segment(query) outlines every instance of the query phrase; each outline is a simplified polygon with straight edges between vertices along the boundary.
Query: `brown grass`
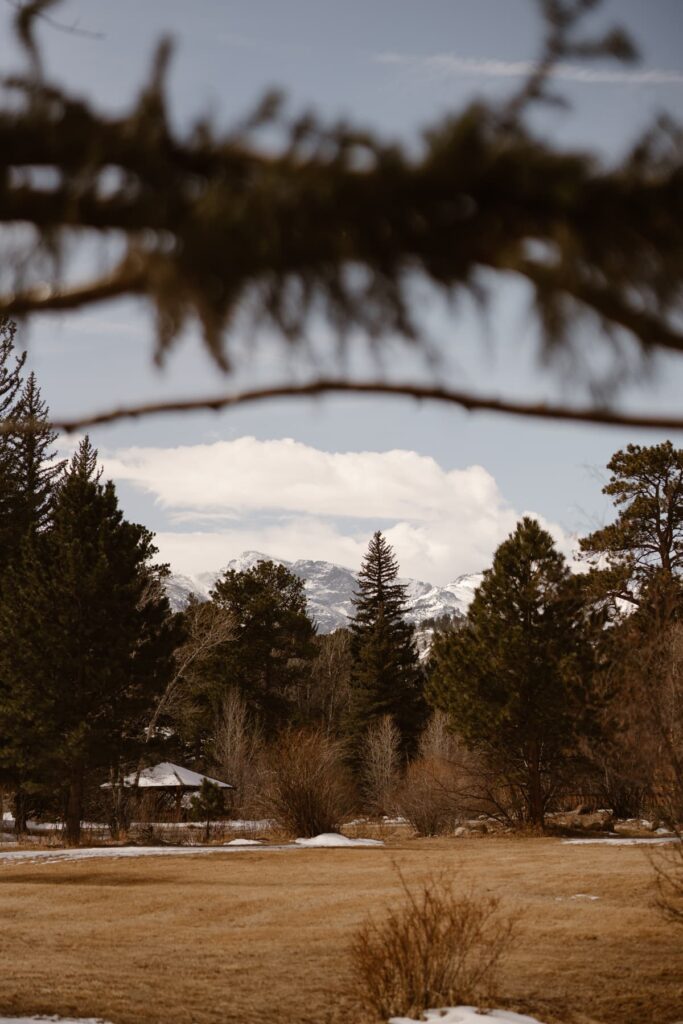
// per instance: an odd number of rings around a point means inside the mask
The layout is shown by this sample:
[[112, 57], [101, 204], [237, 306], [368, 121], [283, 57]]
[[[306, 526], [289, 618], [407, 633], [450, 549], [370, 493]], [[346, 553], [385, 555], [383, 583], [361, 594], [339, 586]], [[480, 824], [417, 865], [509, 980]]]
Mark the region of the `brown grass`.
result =
[[[368, 912], [379, 913], [389, 900], [402, 898], [395, 862], [411, 887], [442, 871], [467, 890], [473, 886], [501, 899], [502, 909], [521, 916], [515, 945], [497, 984], [511, 1008], [534, 1013], [547, 1024], [572, 1024], [591, 1019], [606, 1024], [669, 1024], [680, 1019], [683, 996], [681, 930], [667, 925], [656, 909], [652, 867], [639, 847], [564, 846], [554, 839], [395, 840], [385, 849], [260, 851], [171, 858], [22, 865], [0, 862], [0, 1013], [38, 1012], [102, 1017], [117, 1024], [257, 1024], [272, 1018], [280, 1024], [356, 1024], [363, 1019], [351, 1005], [347, 953], [351, 937]], [[570, 897], [582, 893], [600, 896], [595, 902]]]

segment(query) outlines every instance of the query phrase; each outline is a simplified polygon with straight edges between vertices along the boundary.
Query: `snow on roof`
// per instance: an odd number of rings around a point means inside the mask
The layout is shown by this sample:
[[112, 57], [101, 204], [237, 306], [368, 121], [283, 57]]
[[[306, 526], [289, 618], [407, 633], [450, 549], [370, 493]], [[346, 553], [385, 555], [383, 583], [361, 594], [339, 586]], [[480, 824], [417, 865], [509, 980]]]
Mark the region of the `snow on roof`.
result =
[[[222, 789], [233, 789], [231, 785], [170, 762], [163, 762], [153, 766], [151, 766], [140, 771], [131, 773], [124, 778], [124, 785], [146, 788], [199, 789], [205, 779]], [[107, 782], [104, 787], [110, 787]]]

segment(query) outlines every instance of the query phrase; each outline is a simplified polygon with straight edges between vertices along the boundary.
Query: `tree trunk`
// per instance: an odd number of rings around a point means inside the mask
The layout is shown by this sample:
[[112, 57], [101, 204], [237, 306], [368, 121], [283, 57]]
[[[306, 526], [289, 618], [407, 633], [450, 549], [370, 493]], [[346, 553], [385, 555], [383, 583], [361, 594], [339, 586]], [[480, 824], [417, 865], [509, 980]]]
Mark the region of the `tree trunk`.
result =
[[83, 771], [80, 765], [73, 769], [68, 794], [66, 818], [66, 840], [69, 845], [79, 845], [81, 836], [82, 804], [83, 800]]
[[528, 777], [527, 794], [528, 816], [529, 823], [534, 826], [543, 827], [545, 814], [545, 799], [543, 791], [541, 771], [538, 754], [534, 746], [529, 756], [528, 767]]
[[27, 830], [27, 810], [25, 793], [19, 786], [14, 795], [14, 814], [15, 822], [14, 829], [15, 833], [18, 837], [26, 834]]

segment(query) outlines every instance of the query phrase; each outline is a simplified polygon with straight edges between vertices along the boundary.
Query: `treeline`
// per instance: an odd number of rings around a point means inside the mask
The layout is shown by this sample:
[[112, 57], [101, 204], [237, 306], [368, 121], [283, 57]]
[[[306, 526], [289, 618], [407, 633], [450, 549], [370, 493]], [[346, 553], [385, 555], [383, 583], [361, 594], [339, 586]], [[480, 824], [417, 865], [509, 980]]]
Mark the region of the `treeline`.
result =
[[78, 842], [82, 818], [106, 814], [115, 833], [126, 827], [131, 811], [121, 779], [148, 763], [172, 759], [234, 785], [232, 812], [243, 817], [268, 813], [299, 833], [328, 830], [350, 813], [403, 814], [425, 835], [450, 829], [462, 818], [484, 813], [513, 824], [542, 826], [549, 811], [574, 804], [612, 808], [618, 816], [657, 815], [670, 822], [683, 818], [683, 453], [668, 442], [648, 448], [631, 446], [611, 459], [606, 493], [614, 499], [615, 522], [581, 541], [585, 572], [573, 572], [545, 529], [526, 517], [497, 550], [465, 618], [436, 624], [430, 655], [420, 659], [394, 552], [380, 532], [374, 534], [360, 571], [354, 614], [348, 628], [320, 636], [308, 613], [303, 582], [282, 566], [264, 560], [246, 572], [227, 571], [205, 602], [192, 600], [182, 613], [172, 613], [163, 590], [167, 567], [156, 564], [152, 534], [125, 520], [88, 439], [83, 439], [69, 463], [56, 459], [45, 403], [16, 346], [12, 324], [0, 325], [0, 420], [31, 419], [32, 432], [0, 434], [0, 788], [10, 796], [19, 832], [30, 814], [60, 815], [66, 823], [68, 840]]

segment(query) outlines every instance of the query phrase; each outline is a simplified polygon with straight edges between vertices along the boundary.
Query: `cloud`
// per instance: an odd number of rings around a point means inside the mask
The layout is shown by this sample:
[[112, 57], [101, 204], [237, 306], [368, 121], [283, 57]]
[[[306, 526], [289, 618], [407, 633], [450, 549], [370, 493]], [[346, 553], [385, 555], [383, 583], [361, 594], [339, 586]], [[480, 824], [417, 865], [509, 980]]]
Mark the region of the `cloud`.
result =
[[[189, 574], [217, 569], [244, 550], [253, 549], [285, 559], [315, 558], [358, 567], [372, 531], [380, 527], [396, 550], [403, 574], [443, 584], [461, 574], [486, 568], [497, 545], [511, 532], [519, 516], [501, 493], [493, 476], [481, 466], [445, 470], [433, 458], [406, 450], [330, 453], [289, 439], [262, 441], [246, 437], [235, 440], [172, 448], [127, 448], [103, 457], [106, 475], [146, 492], [164, 510], [169, 527], [156, 534], [161, 555], [178, 572]], [[567, 554], [573, 541], [558, 525], [546, 524]]]
[[[373, 58], [376, 63], [406, 67], [436, 77], [471, 76], [489, 78], [526, 78], [537, 68], [533, 61], [509, 61], [486, 58], [464, 57], [447, 53], [423, 55], [387, 52], [375, 54]], [[551, 76], [560, 80], [591, 85], [625, 85], [640, 86], [683, 85], [683, 71], [676, 69], [626, 69], [604, 70], [559, 62], [552, 71]]]
[[178, 518], [233, 518], [246, 513], [267, 510], [325, 516], [399, 519], [403, 517], [427, 522], [440, 517], [445, 507], [462, 507], [464, 515], [500, 501], [494, 478], [480, 466], [444, 471], [433, 458], [408, 451], [329, 453], [290, 439], [266, 441], [246, 437], [236, 440], [172, 448], [130, 448], [104, 460], [108, 475], [134, 484], [154, 496], [159, 504]]

